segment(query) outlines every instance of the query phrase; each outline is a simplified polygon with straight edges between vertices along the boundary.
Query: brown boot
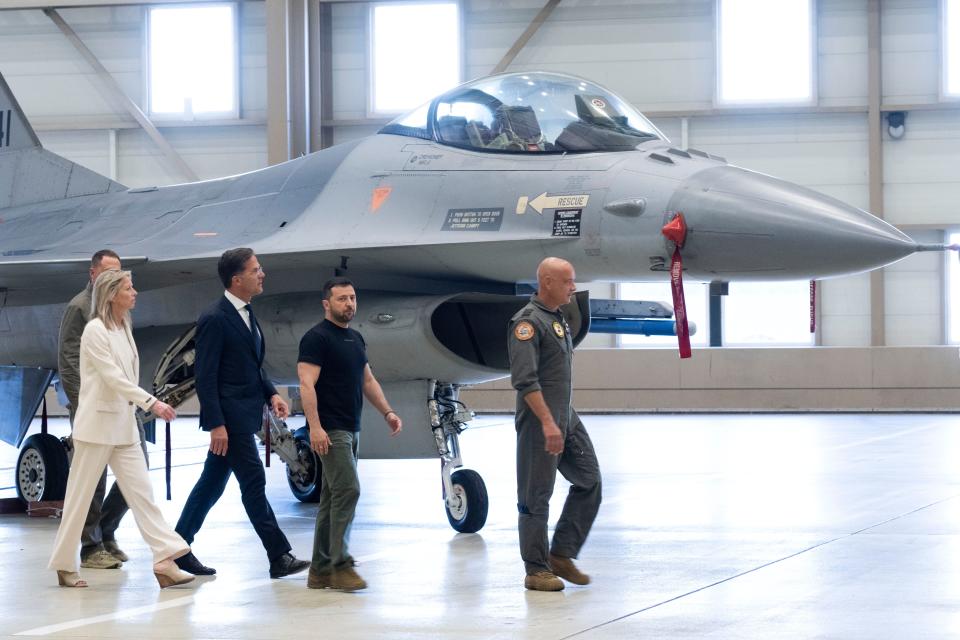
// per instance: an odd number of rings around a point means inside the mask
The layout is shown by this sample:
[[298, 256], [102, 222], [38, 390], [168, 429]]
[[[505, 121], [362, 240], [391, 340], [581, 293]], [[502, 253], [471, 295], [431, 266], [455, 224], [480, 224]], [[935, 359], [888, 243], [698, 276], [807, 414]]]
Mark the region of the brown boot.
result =
[[542, 591], [560, 591], [564, 589], [564, 583], [552, 573], [548, 571], [541, 571], [534, 574], [525, 576], [524, 587], [529, 590]]
[[333, 573], [315, 573], [312, 568], [308, 571], [307, 584], [307, 588], [312, 589], [324, 589], [333, 588]]
[[590, 583], [590, 577], [579, 570], [571, 559], [556, 555], [550, 554], [549, 561], [549, 565], [554, 574], [567, 581], [577, 585], [586, 585]]
[[356, 572], [350, 565], [346, 567], [335, 571], [332, 575], [332, 581], [331, 588], [349, 592], [365, 589], [367, 584]]

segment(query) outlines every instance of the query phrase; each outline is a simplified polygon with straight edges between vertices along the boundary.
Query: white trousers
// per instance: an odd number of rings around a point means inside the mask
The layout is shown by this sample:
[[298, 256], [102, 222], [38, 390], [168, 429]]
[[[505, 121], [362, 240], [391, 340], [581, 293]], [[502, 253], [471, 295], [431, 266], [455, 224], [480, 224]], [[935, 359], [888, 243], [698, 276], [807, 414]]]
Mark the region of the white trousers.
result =
[[124, 498], [134, 516], [142, 537], [152, 550], [155, 563], [170, 557], [179, 557], [189, 552], [189, 545], [167, 524], [153, 498], [153, 492], [143, 452], [139, 443], [127, 445], [105, 445], [74, 440], [74, 453], [68, 479], [62, 517], [48, 568], [57, 570], [77, 571], [81, 534], [94, 491], [105, 466], [109, 464]]

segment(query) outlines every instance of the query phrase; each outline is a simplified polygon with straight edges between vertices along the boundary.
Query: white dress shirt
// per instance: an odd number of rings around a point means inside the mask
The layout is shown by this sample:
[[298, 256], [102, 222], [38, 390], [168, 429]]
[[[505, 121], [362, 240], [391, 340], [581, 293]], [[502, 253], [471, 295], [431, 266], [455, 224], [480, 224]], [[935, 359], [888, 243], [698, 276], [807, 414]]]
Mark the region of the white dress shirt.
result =
[[224, 295], [231, 303], [236, 308], [247, 327], [247, 328], [252, 330], [251, 327], [250, 314], [246, 307], [248, 303], [239, 298], [227, 290], [225, 290]]

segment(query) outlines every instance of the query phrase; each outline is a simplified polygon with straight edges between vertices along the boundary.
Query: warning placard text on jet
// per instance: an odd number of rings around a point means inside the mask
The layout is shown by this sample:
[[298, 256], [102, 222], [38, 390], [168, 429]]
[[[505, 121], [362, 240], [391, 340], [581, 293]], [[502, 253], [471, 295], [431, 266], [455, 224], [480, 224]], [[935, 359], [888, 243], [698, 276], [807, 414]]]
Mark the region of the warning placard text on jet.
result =
[[582, 210], [576, 209], [574, 210], [558, 210], [554, 212], [553, 230], [552, 235], [555, 237], [580, 237], [581, 220]]
[[454, 231], [499, 231], [501, 226], [503, 214], [503, 208], [477, 208], [473, 209], [453, 209], [449, 210], [441, 230]]

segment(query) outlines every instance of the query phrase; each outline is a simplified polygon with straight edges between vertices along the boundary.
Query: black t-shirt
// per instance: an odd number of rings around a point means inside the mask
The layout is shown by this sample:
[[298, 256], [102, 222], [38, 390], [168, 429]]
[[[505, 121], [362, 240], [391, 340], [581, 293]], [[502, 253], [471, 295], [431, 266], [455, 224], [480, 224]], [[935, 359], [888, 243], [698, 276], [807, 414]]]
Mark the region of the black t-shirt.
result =
[[364, 373], [367, 362], [365, 343], [360, 333], [352, 329], [341, 327], [325, 319], [306, 333], [300, 341], [298, 361], [319, 366], [321, 370], [319, 378], [315, 386], [320, 422], [325, 430], [342, 430], [356, 432], [360, 430], [360, 419], [363, 400], [363, 387]]

